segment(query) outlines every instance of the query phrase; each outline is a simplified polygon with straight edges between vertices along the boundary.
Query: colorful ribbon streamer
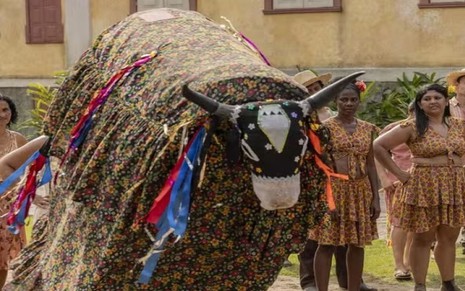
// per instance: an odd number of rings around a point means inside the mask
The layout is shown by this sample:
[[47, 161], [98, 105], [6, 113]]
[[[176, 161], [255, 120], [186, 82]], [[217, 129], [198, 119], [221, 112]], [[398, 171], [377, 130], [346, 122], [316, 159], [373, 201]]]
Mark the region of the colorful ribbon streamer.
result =
[[[18, 195], [9, 212], [7, 220], [8, 230], [14, 234], [18, 234], [25, 220], [28, 215], [30, 206], [35, 197], [36, 189], [52, 180], [52, 175], [49, 158], [42, 154], [40, 149], [29, 157], [24, 164], [11, 174], [0, 186], [0, 193], [2, 194], [6, 192], [12, 184], [18, 180], [22, 176], [29, 165], [30, 165], [25, 184], [20, 190]], [[44, 166], [46, 167], [39, 182], [37, 176]]]
[[67, 151], [64, 156], [61, 163], [63, 163], [69, 155], [71, 150], [76, 150], [84, 141], [92, 125], [92, 120], [95, 113], [107, 100], [109, 96], [120, 80], [130, 75], [135, 69], [140, 67], [148, 62], [157, 56], [159, 52], [155, 51], [148, 54], [144, 55], [138, 60], [132, 64], [121, 69], [110, 78], [103, 88], [95, 92], [95, 93], [83, 116], [79, 120], [78, 122], [71, 131], [71, 137]]
[[[155, 271], [162, 251], [170, 235], [174, 233], [177, 242], [184, 234], [187, 227], [190, 203], [190, 197], [194, 171], [198, 168], [200, 162], [198, 161], [206, 134], [206, 130], [203, 126], [195, 134], [184, 151], [182, 156], [178, 160], [174, 168], [170, 174], [161, 193], [165, 196], [160, 199], [157, 197], [147, 218], [148, 222], [156, 221], [156, 227], [158, 231], [152, 247], [148, 254], [140, 261], [144, 263], [144, 268], [140, 275], [138, 283], [147, 284]], [[168, 198], [169, 202], [163, 210], [163, 208]], [[161, 211], [163, 211], [163, 215], [157, 216]]]

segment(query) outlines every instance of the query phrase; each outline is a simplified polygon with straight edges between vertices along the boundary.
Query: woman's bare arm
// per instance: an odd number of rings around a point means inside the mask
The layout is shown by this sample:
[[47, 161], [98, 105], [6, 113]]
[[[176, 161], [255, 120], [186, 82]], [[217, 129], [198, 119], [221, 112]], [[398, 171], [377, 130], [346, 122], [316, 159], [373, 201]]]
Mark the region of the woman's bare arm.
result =
[[405, 143], [407, 143], [413, 134], [414, 129], [411, 127], [402, 127], [399, 125], [375, 139], [373, 146], [375, 156], [378, 162], [386, 169], [393, 174], [398, 178], [400, 182], [405, 183], [408, 179], [410, 177], [409, 173], [402, 170], [398, 167], [392, 159], [390, 152], [390, 150], [399, 145]]
[[18, 148], [4, 156], [0, 160], [0, 178], [4, 179], [6, 178], [23, 164], [33, 153], [41, 148], [48, 140], [48, 136], [41, 136], [33, 140]]
[[371, 148], [368, 154], [366, 168], [367, 166], [368, 177], [370, 182], [371, 188], [373, 194], [372, 207], [372, 219], [377, 219], [379, 216], [381, 211], [380, 206], [378, 190], [379, 189], [378, 182], [378, 178], [376, 170], [375, 161], [373, 152], [373, 148]]

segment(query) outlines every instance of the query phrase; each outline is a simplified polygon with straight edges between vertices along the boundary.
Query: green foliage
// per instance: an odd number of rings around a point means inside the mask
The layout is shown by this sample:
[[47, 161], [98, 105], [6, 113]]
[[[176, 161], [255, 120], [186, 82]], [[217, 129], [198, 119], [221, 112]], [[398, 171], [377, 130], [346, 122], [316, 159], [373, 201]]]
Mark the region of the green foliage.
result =
[[54, 74], [55, 82], [54, 82], [56, 86], [51, 87], [38, 83], [30, 83], [26, 92], [28, 96], [30, 96], [34, 102], [34, 108], [30, 111], [31, 117], [18, 125], [18, 129], [27, 130], [32, 130], [33, 132], [37, 132], [41, 130], [43, 123], [43, 119], [47, 112], [47, 109], [57, 92], [58, 88], [68, 74], [66, 71], [61, 71]]
[[375, 124], [382, 128], [383, 127], [390, 123], [406, 118], [408, 106], [415, 98], [416, 92], [423, 86], [427, 84], [437, 83], [443, 85], [445, 84], [443, 78], [437, 78], [436, 73], [426, 74], [418, 72], [415, 72], [410, 80], [404, 72], [401, 78], [397, 78], [395, 89], [387, 88], [383, 89], [375, 83], [370, 83], [362, 98], [362, 103], [358, 115], [359, 118]]

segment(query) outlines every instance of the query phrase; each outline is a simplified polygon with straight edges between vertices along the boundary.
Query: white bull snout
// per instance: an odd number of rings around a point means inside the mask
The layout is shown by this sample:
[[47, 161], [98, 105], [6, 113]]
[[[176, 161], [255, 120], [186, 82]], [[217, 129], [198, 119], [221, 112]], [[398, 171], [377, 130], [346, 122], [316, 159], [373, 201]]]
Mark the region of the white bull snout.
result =
[[274, 178], [252, 175], [253, 190], [259, 199], [261, 207], [268, 210], [273, 210], [289, 208], [293, 206], [297, 203], [300, 193], [300, 173], [289, 177], [284, 177]]

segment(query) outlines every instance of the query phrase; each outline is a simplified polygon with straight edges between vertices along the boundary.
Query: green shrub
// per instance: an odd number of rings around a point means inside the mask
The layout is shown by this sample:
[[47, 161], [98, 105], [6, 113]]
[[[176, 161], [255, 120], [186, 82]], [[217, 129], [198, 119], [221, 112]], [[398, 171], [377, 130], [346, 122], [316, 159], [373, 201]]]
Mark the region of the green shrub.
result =
[[[54, 74], [55, 82], [55, 86], [45, 86], [39, 83], [31, 83], [29, 84], [26, 92], [28, 96], [30, 96], [34, 102], [34, 106], [31, 112], [31, 117], [18, 125], [18, 129], [21, 129], [31, 131], [35, 134], [41, 130], [43, 123], [43, 119], [47, 113], [47, 109], [56, 94], [58, 88], [68, 74], [65, 70]], [[28, 138], [32, 138], [29, 135]]]

